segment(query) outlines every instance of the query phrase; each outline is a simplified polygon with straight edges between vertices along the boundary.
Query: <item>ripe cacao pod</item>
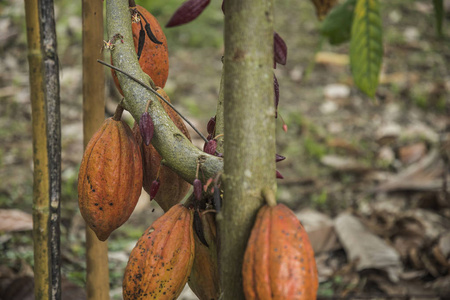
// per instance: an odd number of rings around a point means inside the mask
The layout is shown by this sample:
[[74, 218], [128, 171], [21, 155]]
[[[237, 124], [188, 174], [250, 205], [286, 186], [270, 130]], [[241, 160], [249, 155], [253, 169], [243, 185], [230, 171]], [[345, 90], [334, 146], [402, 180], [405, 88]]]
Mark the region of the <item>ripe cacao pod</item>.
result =
[[99, 130], [95, 133], [86, 147], [79, 171], [78, 181], [79, 209], [86, 222], [96, 234], [100, 241], [104, 241], [108, 238], [112, 231], [119, 227], [128, 220], [136, 205], [142, 190], [142, 182], [143, 174], [141, 153], [138, 145], [129, 126], [124, 121], [107, 118]]
[[200, 212], [199, 217], [201, 221], [202, 231], [205, 240], [208, 246], [205, 245], [200, 239], [197, 234], [194, 233], [195, 245], [195, 256], [193, 266], [190, 275], [188, 283], [191, 289], [200, 300], [212, 300], [219, 299], [220, 292], [219, 287], [218, 263], [217, 256], [216, 227], [214, 214], [210, 213], [203, 214], [205, 213]]
[[153, 223], [143, 234], [132, 251], [127, 265], [125, 271], [123, 282], [123, 296], [124, 300], [131, 299], [176, 299], [184, 288], [191, 270], [194, 258], [195, 247], [192, 224], [193, 218], [193, 211], [180, 204], [174, 206], [167, 212]]
[[[159, 175], [160, 186], [154, 200], [161, 206], [164, 211], [168, 211], [172, 206], [180, 202], [188, 192], [191, 185], [174, 172], [169, 168], [161, 165], [161, 157], [154, 147], [150, 144], [148, 147], [142, 142], [142, 138], [138, 127], [136, 123], [133, 130], [136, 139], [141, 148], [143, 160], [143, 169], [144, 175], [143, 182], [143, 186], [146, 192], [150, 194], [152, 182], [156, 179], [159, 167], [160, 168]], [[186, 137], [190, 140], [190, 135], [184, 123], [177, 113], [169, 106], [164, 101], [160, 100], [165, 110], [174, 123]], [[163, 89], [157, 89], [157, 92], [167, 100], [171, 101]]]
[[292, 211], [283, 204], [272, 206], [265, 205], [259, 211], [245, 252], [243, 264], [243, 284], [246, 300], [255, 299], [290, 299], [307, 300], [316, 299], [318, 284], [318, 277], [313, 250], [306, 232], [300, 222]]
[[[145, 24], [144, 17], [147, 20], [154, 35], [158, 41], [162, 42], [162, 44], [157, 44], [151, 41], [147, 35], [145, 41], [141, 55], [139, 59], [139, 63], [143, 71], [151, 77], [156, 86], [164, 87], [168, 77], [169, 68], [169, 64], [167, 40], [160, 25], [154, 16], [144, 8], [141, 6], [137, 5], [136, 8], [142, 14], [144, 18], [141, 18], [141, 22]], [[136, 53], [138, 52], [139, 37], [141, 28], [140, 23], [132, 23], [132, 35]], [[116, 74], [114, 70], [111, 70], [114, 82], [119, 92], [123, 97], [123, 92], [121, 88]]]

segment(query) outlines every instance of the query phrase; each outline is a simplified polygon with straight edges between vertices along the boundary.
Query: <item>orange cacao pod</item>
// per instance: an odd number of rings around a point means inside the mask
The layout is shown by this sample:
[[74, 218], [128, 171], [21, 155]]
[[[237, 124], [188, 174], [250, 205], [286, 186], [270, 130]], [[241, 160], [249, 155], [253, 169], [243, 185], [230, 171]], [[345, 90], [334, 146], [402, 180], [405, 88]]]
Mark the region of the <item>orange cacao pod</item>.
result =
[[[139, 61], [142, 70], [151, 77], [156, 86], [164, 87], [168, 77], [169, 68], [168, 47], [166, 38], [159, 23], [153, 15], [141, 6], [137, 5], [136, 8], [143, 16], [147, 20], [154, 35], [158, 41], [162, 42], [161, 45], [153, 43], [147, 35]], [[140, 23], [132, 23], [132, 33], [135, 50], [138, 53], [138, 44], [141, 27]], [[123, 92], [121, 88], [116, 74], [114, 70], [111, 70], [114, 82], [120, 93], [123, 97]], [[145, 23], [144, 19], [141, 17], [141, 22]]]
[[[136, 139], [141, 147], [141, 150], [143, 158], [143, 168], [144, 172], [143, 185], [146, 192], [150, 194], [151, 183], [156, 179], [159, 168], [159, 176], [160, 186], [155, 198], [155, 200], [161, 207], [164, 211], [168, 211], [172, 206], [180, 202], [188, 192], [191, 185], [174, 172], [169, 168], [161, 165], [161, 157], [154, 147], [150, 144], [148, 147], [142, 142], [142, 138], [139, 130], [139, 126], [135, 123], [133, 130]], [[164, 101], [160, 100], [165, 110], [174, 123], [186, 137], [190, 140], [190, 135], [184, 123], [177, 113], [169, 106]], [[163, 89], [157, 89], [157, 92], [167, 100], [171, 101]]]
[[107, 239], [113, 230], [119, 227], [128, 220], [136, 205], [142, 190], [142, 179], [143, 175], [141, 154], [137, 143], [130, 128], [124, 121], [107, 118], [99, 130], [95, 133], [86, 147], [79, 171], [78, 181], [79, 209], [86, 222], [96, 234], [99, 240], [103, 241]]
[[174, 206], [162, 216], [155, 221], [143, 234], [132, 251], [127, 265], [125, 271], [123, 282], [123, 297], [125, 300], [130, 299], [176, 299], [184, 288], [191, 270], [194, 257], [195, 248], [192, 225], [193, 217], [193, 211], [180, 204]]
[[194, 233], [195, 245], [195, 256], [193, 266], [190, 274], [188, 283], [191, 289], [200, 300], [212, 300], [219, 299], [220, 290], [219, 289], [219, 279], [217, 259], [216, 227], [214, 214], [210, 213], [203, 214], [205, 213], [199, 212], [199, 218], [201, 223], [203, 236], [208, 246], [207, 246], [199, 239], [198, 234]]
[[300, 222], [292, 211], [282, 203], [272, 207], [265, 205], [259, 211], [245, 253], [243, 265], [243, 286], [246, 299], [288, 299], [309, 300], [316, 299], [318, 284], [318, 277], [313, 250], [306, 232]]

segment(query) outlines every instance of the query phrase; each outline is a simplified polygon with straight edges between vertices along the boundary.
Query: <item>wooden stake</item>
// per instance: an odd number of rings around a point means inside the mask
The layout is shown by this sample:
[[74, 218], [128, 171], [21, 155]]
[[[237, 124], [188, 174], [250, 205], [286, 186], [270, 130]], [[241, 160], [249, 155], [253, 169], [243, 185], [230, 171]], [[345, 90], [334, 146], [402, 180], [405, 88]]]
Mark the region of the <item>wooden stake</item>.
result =
[[51, 278], [49, 270], [49, 255], [50, 251], [48, 242], [49, 204], [49, 182], [48, 163], [47, 140], [46, 106], [45, 99], [44, 68], [41, 43], [40, 12], [39, 1], [31, 0], [25, 0], [25, 4], [27, 31], [28, 53], [30, 84], [30, 95], [32, 107], [33, 158], [34, 167], [33, 182], [33, 232], [34, 254], [34, 273], [40, 275], [35, 277], [35, 299], [49, 299], [49, 282]]
[[[86, 146], [93, 134], [98, 130], [105, 118], [104, 113], [105, 81], [105, 76], [104, 69], [97, 63], [97, 59], [102, 59], [101, 49], [103, 45], [103, 0], [82, 0], [83, 32], [83, 125], [84, 145]], [[88, 227], [86, 227], [86, 250], [87, 270], [86, 283], [87, 295], [89, 300], [104, 300], [109, 299], [109, 284], [108, 251], [107, 242], [103, 242], [99, 241], [94, 232]]]

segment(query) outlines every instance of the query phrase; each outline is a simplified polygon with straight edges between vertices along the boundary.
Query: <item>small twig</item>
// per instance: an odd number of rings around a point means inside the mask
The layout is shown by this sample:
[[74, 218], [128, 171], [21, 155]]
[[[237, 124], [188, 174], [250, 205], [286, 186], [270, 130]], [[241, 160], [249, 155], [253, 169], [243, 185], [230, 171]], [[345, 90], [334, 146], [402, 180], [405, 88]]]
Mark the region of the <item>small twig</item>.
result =
[[125, 75], [147, 89], [153, 93], [162, 100], [168, 105], [186, 122], [204, 141], [204, 142], [208, 142], [207, 138], [199, 131], [196, 128], [189, 120], [185, 117], [169, 102], [157, 92], [152, 88], [140, 80], [135, 77], [116, 67], [103, 61], [98, 59], [97, 62], [108, 67], [113, 69]]
[[119, 105], [118, 105], [114, 114], [113, 119], [116, 121], [120, 121], [121, 118], [124, 110], [124, 108], [121, 104], [120, 102]]

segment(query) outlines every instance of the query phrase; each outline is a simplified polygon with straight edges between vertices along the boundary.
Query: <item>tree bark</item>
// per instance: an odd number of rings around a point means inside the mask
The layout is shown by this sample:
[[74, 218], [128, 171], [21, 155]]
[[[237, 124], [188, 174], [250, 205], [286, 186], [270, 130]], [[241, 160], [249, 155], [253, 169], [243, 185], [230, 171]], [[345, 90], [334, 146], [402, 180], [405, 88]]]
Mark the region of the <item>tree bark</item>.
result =
[[[83, 26], [83, 126], [84, 146], [86, 147], [92, 135], [96, 132], [103, 122], [105, 118], [104, 110], [105, 84], [105, 73], [103, 68], [100, 64], [96, 63], [97, 59], [102, 59], [101, 49], [103, 45], [103, 0], [83, 0], [82, 4]], [[105, 300], [109, 299], [109, 279], [108, 256], [108, 243], [99, 241], [94, 232], [86, 225], [86, 261], [87, 265], [86, 284], [86, 291], [89, 300]]]
[[226, 0], [225, 11], [224, 102], [224, 131], [225, 135], [224, 152], [224, 199], [220, 220], [220, 268], [222, 299], [244, 299], [241, 270], [246, 245], [258, 210], [263, 205], [262, 191], [264, 187], [276, 191], [275, 164], [275, 119], [273, 81], [273, 31], [272, 0]]

